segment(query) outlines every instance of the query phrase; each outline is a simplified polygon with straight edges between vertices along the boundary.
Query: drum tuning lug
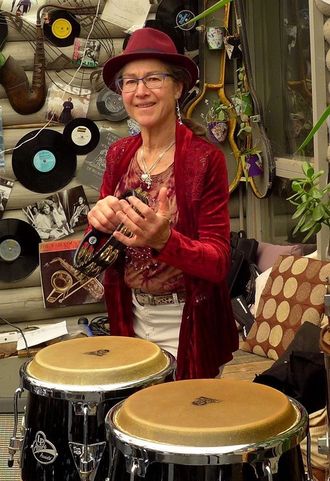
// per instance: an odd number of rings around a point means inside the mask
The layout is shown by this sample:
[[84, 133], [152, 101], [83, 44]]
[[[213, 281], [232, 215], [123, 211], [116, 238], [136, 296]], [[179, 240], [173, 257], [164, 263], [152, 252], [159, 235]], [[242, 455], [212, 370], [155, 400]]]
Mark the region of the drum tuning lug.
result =
[[105, 450], [106, 442], [102, 442], [91, 444], [86, 445], [81, 443], [69, 442], [70, 449], [77, 469], [79, 473], [80, 477], [82, 481], [93, 481], [95, 476], [104, 451]]
[[131, 479], [134, 479], [135, 474], [136, 474], [140, 477], [141, 477], [145, 478], [147, 470], [149, 464], [149, 460], [147, 452], [145, 450], [141, 449], [139, 453], [138, 457], [130, 458], [126, 457], [126, 468], [127, 472], [131, 473]]

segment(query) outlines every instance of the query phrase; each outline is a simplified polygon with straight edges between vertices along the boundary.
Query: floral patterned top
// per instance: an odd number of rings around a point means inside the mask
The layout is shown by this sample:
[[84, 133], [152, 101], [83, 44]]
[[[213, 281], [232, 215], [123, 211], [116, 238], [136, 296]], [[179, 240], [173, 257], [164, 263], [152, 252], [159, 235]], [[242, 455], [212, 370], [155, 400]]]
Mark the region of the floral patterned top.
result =
[[[125, 251], [125, 283], [131, 288], [140, 289], [145, 292], [156, 294], [184, 291], [184, 283], [182, 271], [177, 268], [159, 261], [151, 254], [151, 248], [145, 247], [133, 248], [135, 247], [127, 247]], [[178, 215], [176, 200], [173, 164], [169, 166], [166, 170], [158, 174], [152, 175], [152, 183], [150, 189], [147, 190], [145, 183], [141, 181], [141, 174], [143, 173], [138, 163], [136, 153], [132, 159], [126, 174], [121, 179], [116, 188], [115, 196], [119, 196], [129, 189], [134, 189], [141, 187], [148, 195], [149, 206], [156, 210], [158, 205], [157, 200], [159, 191], [162, 186], [167, 186], [171, 216], [171, 225], [175, 226], [177, 221]]]

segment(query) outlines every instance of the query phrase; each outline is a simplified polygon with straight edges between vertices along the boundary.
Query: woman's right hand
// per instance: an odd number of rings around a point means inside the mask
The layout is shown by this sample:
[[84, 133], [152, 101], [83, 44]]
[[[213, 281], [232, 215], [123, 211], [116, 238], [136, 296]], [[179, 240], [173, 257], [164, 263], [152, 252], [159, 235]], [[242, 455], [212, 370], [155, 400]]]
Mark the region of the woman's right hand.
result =
[[88, 213], [88, 221], [90, 225], [99, 231], [110, 234], [117, 228], [120, 223], [120, 221], [117, 216], [117, 212], [122, 211], [121, 205], [118, 198], [113, 196], [107, 196], [96, 203], [91, 209]]

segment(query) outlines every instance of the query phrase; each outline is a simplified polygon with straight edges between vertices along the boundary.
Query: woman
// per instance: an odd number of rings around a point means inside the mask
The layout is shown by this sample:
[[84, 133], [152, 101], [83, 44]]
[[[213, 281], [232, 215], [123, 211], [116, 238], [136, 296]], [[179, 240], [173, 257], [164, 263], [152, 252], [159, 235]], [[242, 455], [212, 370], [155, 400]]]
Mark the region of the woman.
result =
[[[109, 148], [99, 200], [88, 214], [89, 223], [98, 230], [108, 234], [114, 231], [121, 222], [134, 234], [130, 239], [118, 231], [113, 235], [126, 246], [125, 259], [108, 268], [105, 275], [105, 296], [113, 335], [138, 336], [155, 342], [177, 356], [177, 379], [188, 378], [215, 377], [220, 367], [232, 358], [232, 352], [238, 348], [238, 336], [232, 313], [226, 282], [230, 257], [229, 241], [228, 182], [224, 155], [207, 141], [196, 135], [177, 118], [179, 101], [185, 91], [193, 86], [197, 80], [198, 70], [194, 62], [187, 57], [178, 53], [172, 40], [163, 32], [150, 28], [142, 28], [133, 33], [123, 53], [108, 60], [102, 74], [107, 85], [121, 91], [126, 112], [138, 122], [142, 133], [118, 141]], [[149, 205], [134, 197], [118, 199], [126, 190], [139, 188], [147, 192]]]

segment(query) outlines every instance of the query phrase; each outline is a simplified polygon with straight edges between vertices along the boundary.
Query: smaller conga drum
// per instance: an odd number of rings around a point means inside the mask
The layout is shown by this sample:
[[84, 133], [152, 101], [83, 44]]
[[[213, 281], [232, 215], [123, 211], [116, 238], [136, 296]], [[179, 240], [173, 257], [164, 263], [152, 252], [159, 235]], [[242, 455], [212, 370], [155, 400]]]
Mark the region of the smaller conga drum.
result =
[[304, 481], [305, 474], [298, 443], [307, 435], [308, 419], [307, 412], [299, 403], [270, 387], [250, 382], [225, 379], [199, 379], [173, 382], [147, 388], [132, 395], [112, 408], [106, 416], [107, 437], [111, 448], [112, 460], [108, 477], [110, 481], [137, 480], [144, 477], [146, 481], [243, 481], [265, 480]]
[[175, 367], [174, 357], [151, 342], [136, 338], [109, 336], [100, 336], [69, 340], [51, 345], [39, 351], [33, 360], [26, 363], [20, 370], [22, 387], [28, 391], [24, 425], [24, 437], [21, 450], [21, 469], [22, 481], [104, 481], [109, 470], [108, 463], [110, 459], [105, 427], [105, 416], [112, 406], [138, 390], [150, 385], [172, 380]]

